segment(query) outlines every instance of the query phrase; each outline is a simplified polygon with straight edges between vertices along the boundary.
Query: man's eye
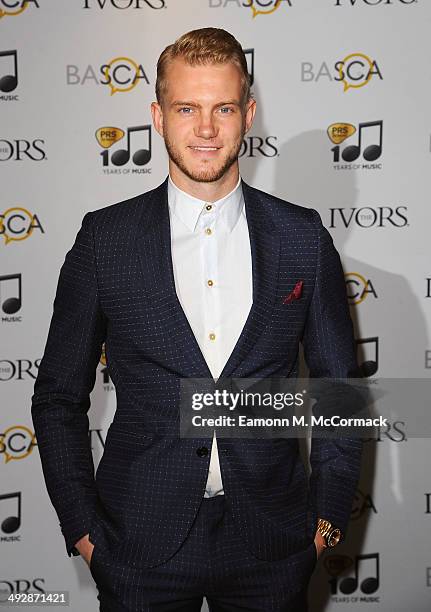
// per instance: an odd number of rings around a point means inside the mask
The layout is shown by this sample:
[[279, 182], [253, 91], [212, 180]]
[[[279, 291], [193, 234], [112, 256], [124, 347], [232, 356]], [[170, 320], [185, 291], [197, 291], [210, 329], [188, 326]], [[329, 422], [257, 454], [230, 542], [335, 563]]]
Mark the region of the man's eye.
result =
[[221, 107], [220, 110], [222, 114], [228, 114], [234, 111], [233, 110], [233, 109], [229, 107]]
[[193, 110], [189, 107], [181, 107], [179, 110], [180, 113], [186, 114], [190, 114], [192, 111]]

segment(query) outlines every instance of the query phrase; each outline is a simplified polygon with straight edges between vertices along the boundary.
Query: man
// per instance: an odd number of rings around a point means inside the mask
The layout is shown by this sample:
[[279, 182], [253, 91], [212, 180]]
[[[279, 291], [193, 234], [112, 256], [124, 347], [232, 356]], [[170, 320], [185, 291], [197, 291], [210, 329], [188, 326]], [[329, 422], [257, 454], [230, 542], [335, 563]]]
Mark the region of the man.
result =
[[[86, 214], [74, 244], [62, 265], [48, 339], [35, 387], [32, 412], [48, 492], [58, 514], [68, 553], [83, 555], [97, 584], [102, 611], [199, 610], [205, 595], [212, 611], [304, 611], [307, 584], [322, 549], [344, 538], [360, 467], [360, 440], [313, 438], [310, 460], [313, 474], [308, 482], [296, 439], [201, 438], [179, 436], [180, 381], [184, 378], [236, 378], [297, 377], [299, 345], [302, 341], [311, 377], [349, 377], [357, 375], [354, 341], [339, 257], [316, 211], [289, 203], [248, 186], [240, 179], [238, 157], [243, 137], [252, 125], [257, 102], [251, 97], [245, 57], [238, 41], [223, 29], [207, 28], [187, 33], [163, 51], [157, 66], [157, 103], [151, 104], [154, 127], [164, 139], [169, 158], [169, 177], [156, 189], [121, 203]], [[103, 342], [109, 371], [117, 392], [117, 408], [95, 479], [88, 434], [89, 399]]]

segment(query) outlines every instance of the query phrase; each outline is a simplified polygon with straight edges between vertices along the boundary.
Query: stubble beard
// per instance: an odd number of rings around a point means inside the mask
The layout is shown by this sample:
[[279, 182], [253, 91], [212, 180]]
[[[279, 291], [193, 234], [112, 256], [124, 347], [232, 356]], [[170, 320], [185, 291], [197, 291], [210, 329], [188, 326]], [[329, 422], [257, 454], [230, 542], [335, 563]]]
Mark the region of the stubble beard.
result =
[[203, 170], [195, 171], [187, 165], [182, 154], [177, 149], [174, 144], [170, 141], [168, 136], [165, 136], [164, 141], [167, 152], [170, 159], [188, 178], [194, 181], [206, 183], [215, 182], [221, 179], [238, 159], [245, 132], [242, 131], [241, 136], [235, 146], [230, 152], [219, 168], [208, 168], [208, 170]]

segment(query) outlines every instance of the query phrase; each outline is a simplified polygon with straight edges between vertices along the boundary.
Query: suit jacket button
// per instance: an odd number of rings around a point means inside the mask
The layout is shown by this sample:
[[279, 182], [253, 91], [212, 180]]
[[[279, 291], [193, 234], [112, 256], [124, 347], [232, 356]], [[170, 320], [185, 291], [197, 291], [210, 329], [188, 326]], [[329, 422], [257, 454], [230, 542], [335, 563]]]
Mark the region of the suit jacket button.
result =
[[207, 453], [209, 452], [207, 447], [204, 446], [197, 449], [196, 452], [199, 457], [203, 457], [209, 454]]

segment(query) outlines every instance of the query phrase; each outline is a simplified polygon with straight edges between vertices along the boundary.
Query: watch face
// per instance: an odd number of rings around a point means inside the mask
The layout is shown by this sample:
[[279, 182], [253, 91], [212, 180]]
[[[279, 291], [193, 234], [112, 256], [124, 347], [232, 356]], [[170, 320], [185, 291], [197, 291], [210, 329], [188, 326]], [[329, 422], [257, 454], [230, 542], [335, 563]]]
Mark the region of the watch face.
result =
[[338, 529], [334, 529], [328, 536], [328, 546], [330, 547], [334, 547], [339, 541], [341, 537], [341, 531]]

